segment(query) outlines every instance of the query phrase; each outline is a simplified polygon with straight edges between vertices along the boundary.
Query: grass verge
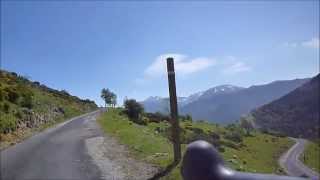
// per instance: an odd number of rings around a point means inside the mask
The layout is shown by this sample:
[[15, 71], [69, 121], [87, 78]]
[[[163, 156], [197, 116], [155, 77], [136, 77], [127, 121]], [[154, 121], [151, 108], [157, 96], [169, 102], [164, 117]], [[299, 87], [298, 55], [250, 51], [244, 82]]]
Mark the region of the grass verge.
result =
[[[126, 115], [121, 115], [121, 109], [111, 109], [100, 117], [98, 121], [105, 133], [114, 136], [122, 144], [126, 145], [129, 149], [134, 157], [147, 162], [155, 164], [163, 168], [172, 162], [172, 145], [170, 141], [158, 131], [169, 126], [166, 122], [154, 123], [149, 123], [146, 125], [138, 125], [130, 121], [129, 120]], [[265, 173], [282, 173], [282, 172], [278, 164], [278, 159], [282, 153], [288, 149], [294, 142], [287, 138], [269, 135], [255, 132], [251, 137], [244, 137], [242, 144], [239, 148], [224, 147], [224, 152], [222, 152], [222, 157], [226, 160], [228, 165], [237, 170], [242, 171]], [[181, 122], [181, 126], [183, 129], [187, 127], [200, 128], [205, 132], [209, 131], [213, 131], [221, 134], [221, 138], [228, 130], [226, 128], [213, 124], [202, 122]], [[180, 165], [178, 165], [172, 172], [162, 179], [168, 179], [177, 180], [182, 179], [180, 173]], [[186, 144], [182, 144], [182, 150], [185, 151]]]
[[318, 143], [312, 142], [310, 140], [306, 146], [304, 153], [303, 154], [305, 155], [300, 156], [300, 160], [307, 166], [314, 170], [315, 171], [319, 173], [320, 171], [320, 144]]

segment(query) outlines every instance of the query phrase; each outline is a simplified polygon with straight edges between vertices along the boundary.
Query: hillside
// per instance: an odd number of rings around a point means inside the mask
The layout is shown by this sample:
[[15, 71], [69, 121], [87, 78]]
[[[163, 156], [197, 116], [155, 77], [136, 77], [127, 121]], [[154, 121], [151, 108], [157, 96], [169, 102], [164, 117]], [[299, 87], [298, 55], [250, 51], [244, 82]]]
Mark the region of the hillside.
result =
[[301, 136], [307, 138], [316, 138], [320, 137], [319, 134], [319, 89], [320, 73], [317, 76], [313, 78], [308, 82], [286, 95], [281, 98], [259, 108], [251, 113], [256, 127], [263, 129], [281, 132], [289, 136], [297, 137]]
[[[248, 133], [243, 129], [236, 125], [230, 125], [226, 127], [220, 126], [216, 124], [204, 122], [194, 122], [190, 119], [186, 119], [180, 116], [181, 135], [182, 151], [184, 151], [187, 144], [195, 140], [202, 139], [214, 144], [222, 155], [228, 165], [233, 168], [240, 171], [267, 173], [274, 173], [283, 174], [282, 170], [278, 165], [277, 161], [281, 154], [289, 148], [293, 143], [289, 138], [283, 137], [279, 137], [254, 131]], [[164, 168], [173, 161], [173, 155], [170, 132], [171, 128], [165, 116], [159, 119], [155, 118], [157, 114], [150, 115], [150, 113], [144, 114], [143, 118], [145, 122], [143, 125], [137, 124], [126, 116], [124, 109], [116, 108], [104, 113], [98, 120], [106, 134], [116, 137], [119, 142], [127, 147], [131, 154], [137, 159], [151, 163]], [[182, 179], [180, 175], [180, 168], [178, 165], [172, 172], [162, 179], [168, 179], [177, 180]]]
[[93, 101], [87, 100], [83, 100], [75, 96], [70, 95], [64, 90], [60, 91], [52, 89], [38, 82], [33, 82], [24, 77], [20, 76], [13, 72], [9, 72], [2, 70], [0, 72], [0, 123], [1, 145], [6, 145], [4, 144], [20, 140], [29, 134], [32, 130], [46, 126], [86, 112], [92, 111], [98, 107]]

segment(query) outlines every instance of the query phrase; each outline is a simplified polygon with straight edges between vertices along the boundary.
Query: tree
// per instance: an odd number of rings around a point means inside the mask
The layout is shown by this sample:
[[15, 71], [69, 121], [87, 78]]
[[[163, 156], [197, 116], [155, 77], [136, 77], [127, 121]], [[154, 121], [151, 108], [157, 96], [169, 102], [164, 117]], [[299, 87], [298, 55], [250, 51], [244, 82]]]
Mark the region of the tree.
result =
[[250, 133], [254, 128], [252, 124], [249, 119], [247, 119], [243, 117], [240, 119], [240, 125], [244, 130], [245, 128], [246, 134], [246, 135], [250, 135]]
[[111, 103], [113, 107], [115, 107], [117, 103], [117, 98], [116, 94], [112, 93], [111, 98]]
[[108, 89], [103, 88], [101, 92], [101, 97], [105, 102], [105, 107], [107, 107], [107, 105], [111, 105], [115, 106], [117, 101], [116, 100], [117, 97], [115, 93], [112, 92]]
[[144, 109], [142, 105], [138, 103], [135, 99], [129, 99], [124, 102], [125, 110], [125, 112], [128, 116], [130, 119], [136, 120], [140, 120], [139, 119], [141, 115], [144, 111]]

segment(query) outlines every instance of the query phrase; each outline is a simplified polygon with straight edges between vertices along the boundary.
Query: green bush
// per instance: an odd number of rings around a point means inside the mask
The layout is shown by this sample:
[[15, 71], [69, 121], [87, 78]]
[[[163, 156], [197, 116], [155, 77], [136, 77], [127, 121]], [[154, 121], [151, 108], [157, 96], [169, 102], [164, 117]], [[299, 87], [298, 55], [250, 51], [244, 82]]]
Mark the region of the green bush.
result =
[[[219, 148], [221, 144], [220, 139], [221, 139], [219, 134], [215, 132], [210, 132], [211, 139], [210, 143], [212, 143], [215, 147]], [[222, 152], [221, 150], [220, 152]]]
[[184, 116], [179, 116], [179, 119], [181, 119], [181, 121], [186, 122], [192, 122], [193, 121], [191, 116], [188, 114]]
[[153, 122], [158, 123], [164, 121], [169, 121], [169, 116], [167, 115], [165, 115], [159, 112], [155, 112], [157, 113], [145, 113], [144, 115], [149, 118], [149, 122]]
[[4, 90], [0, 88], [0, 101], [3, 101], [5, 98], [5, 94]]
[[241, 133], [242, 132], [236, 131], [231, 131], [230, 133], [230, 131], [223, 137], [226, 139], [230, 140], [234, 142], [237, 142], [238, 143], [243, 141], [243, 137]]
[[235, 149], [239, 149], [239, 146], [233, 142], [231, 141], [227, 141], [223, 140], [219, 143], [221, 143], [221, 145]]
[[8, 133], [15, 130], [16, 128], [16, 119], [13, 115], [9, 114], [2, 114], [0, 117], [0, 133]]
[[9, 113], [10, 109], [10, 106], [6, 101], [3, 105], [3, 110], [5, 113]]
[[19, 97], [19, 95], [16, 91], [16, 89], [12, 88], [7, 88], [4, 90], [6, 90], [8, 97], [8, 101], [12, 102], [10, 103], [14, 103], [16, 104]]
[[182, 129], [181, 134], [182, 134], [181, 138], [181, 142], [185, 144], [187, 144], [197, 140], [204, 140], [212, 144], [213, 144], [214, 141], [210, 134], [211, 133], [206, 133], [203, 129], [196, 127], [192, 127], [192, 125], [189, 125], [184, 128], [186, 129]]
[[31, 109], [32, 107], [32, 97], [29, 93], [28, 95], [24, 95], [21, 100], [20, 104], [23, 108], [24, 107]]
[[130, 120], [138, 124], [144, 124], [145, 122], [142, 117], [142, 113], [144, 112], [143, 106], [137, 102], [137, 101], [133, 99], [129, 99], [124, 102], [125, 110], [124, 109], [125, 115], [126, 113]]
[[216, 149], [218, 149], [218, 151], [223, 153], [224, 151], [225, 153], [225, 148], [222, 146], [220, 146]]
[[19, 118], [17, 119], [22, 119], [22, 115], [21, 111], [18, 111], [14, 113], [15, 117]]

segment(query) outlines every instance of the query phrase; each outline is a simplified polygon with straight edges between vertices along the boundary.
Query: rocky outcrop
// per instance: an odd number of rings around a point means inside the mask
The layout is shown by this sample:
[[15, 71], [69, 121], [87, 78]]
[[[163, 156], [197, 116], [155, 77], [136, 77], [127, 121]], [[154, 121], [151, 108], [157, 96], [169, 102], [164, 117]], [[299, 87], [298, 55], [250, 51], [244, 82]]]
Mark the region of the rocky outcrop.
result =
[[40, 127], [40, 125], [54, 121], [58, 118], [64, 116], [64, 111], [62, 108], [58, 107], [52, 107], [51, 109], [50, 107], [46, 113], [35, 113], [34, 111], [27, 109], [23, 109], [24, 113], [24, 117], [17, 122], [17, 129], [31, 128], [35, 128]]

